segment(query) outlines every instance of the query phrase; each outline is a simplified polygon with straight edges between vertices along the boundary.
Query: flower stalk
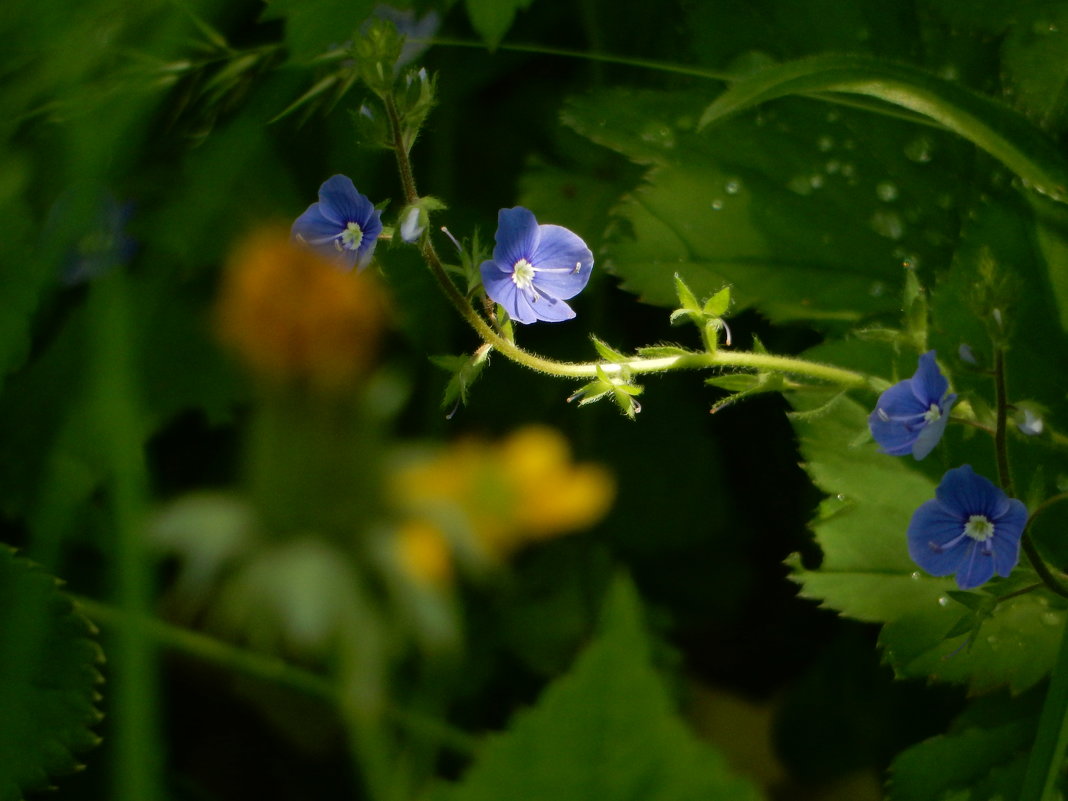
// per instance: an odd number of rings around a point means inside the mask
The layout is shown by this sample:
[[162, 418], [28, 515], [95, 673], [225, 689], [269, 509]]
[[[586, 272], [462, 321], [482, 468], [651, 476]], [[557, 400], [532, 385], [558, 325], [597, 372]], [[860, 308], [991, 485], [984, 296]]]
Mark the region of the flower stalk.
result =
[[[450, 278], [429, 236], [423, 238], [421, 248], [422, 258], [451, 305], [487, 344], [512, 361], [541, 373], [569, 379], [588, 379], [596, 377], [599, 371], [609, 376], [657, 373], [686, 369], [733, 368], [784, 373], [851, 388], [880, 389], [879, 381], [861, 373], [798, 358], [743, 351], [688, 352], [683, 354], [651, 358], [636, 358], [617, 363], [596, 362], [567, 362], [544, 358], [521, 348], [498, 333], [472, 306]], [[412, 204], [418, 200], [415, 178], [404, 138], [400, 119], [394, 100], [387, 95], [384, 101], [400, 181], [406, 204]]]

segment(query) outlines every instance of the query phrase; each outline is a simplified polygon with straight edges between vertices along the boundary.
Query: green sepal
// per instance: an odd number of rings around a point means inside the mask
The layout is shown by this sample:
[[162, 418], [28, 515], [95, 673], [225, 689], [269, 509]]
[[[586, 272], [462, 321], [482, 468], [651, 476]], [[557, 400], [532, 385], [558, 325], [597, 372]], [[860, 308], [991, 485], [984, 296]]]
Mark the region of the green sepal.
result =
[[378, 18], [372, 18], [362, 35], [355, 39], [352, 51], [360, 77], [372, 92], [384, 99], [389, 95], [393, 88], [395, 77], [395, 66], [399, 58], [403, 44], [403, 38], [397, 31], [394, 23]]
[[703, 314], [709, 317], [719, 318], [724, 316], [729, 307], [731, 299], [730, 287], [724, 287], [709, 298], [705, 303], [702, 309]]
[[685, 283], [679, 274], [675, 273], [674, 279], [676, 290], [680, 305], [680, 311], [701, 312], [701, 305], [694, 294]]
[[678, 346], [670, 345], [656, 345], [637, 348], [637, 355], [642, 358], [658, 358], [678, 356], [688, 356], [695, 355], [693, 351]]
[[925, 353], [928, 349], [928, 306], [926, 293], [914, 269], [907, 269], [904, 290], [903, 307], [905, 317], [904, 326], [912, 347], [917, 353]]
[[430, 356], [430, 362], [452, 373], [443, 395], [441, 407], [445, 409], [455, 409], [458, 404], [467, 405], [470, 387], [477, 381], [488, 362], [492, 347], [485, 343], [470, 355], [448, 355]]
[[602, 358], [611, 363], [621, 363], [627, 361], [627, 357], [619, 351], [616, 350], [594, 335], [589, 336], [593, 344], [598, 353]]

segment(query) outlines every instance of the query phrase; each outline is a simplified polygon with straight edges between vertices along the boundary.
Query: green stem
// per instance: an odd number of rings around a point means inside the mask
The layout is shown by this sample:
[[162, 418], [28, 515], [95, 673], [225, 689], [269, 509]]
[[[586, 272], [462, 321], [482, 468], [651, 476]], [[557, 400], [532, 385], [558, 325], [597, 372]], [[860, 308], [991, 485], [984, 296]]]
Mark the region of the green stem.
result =
[[1005, 374], [1004, 355], [1003, 349], [997, 348], [995, 352], [995, 364], [994, 371], [996, 402], [995, 446], [999, 481], [1002, 488], [1010, 497], [1014, 497], [1013, 484], [1009, 463], [1007, 436], [1007, 420], [1008, 398]]
[[95, 380], [93, 409], [100, 450], [108, 471], [117, 565], [115, 571], [116, 600], [129, 623], [116, 633], [112, 676], [115, 729], [114, 797], [122, 801], [137, 801], [162, 797], [159, 770], [160, 765], [156, 650], [152, 642], [144, 636], [146, 613], [151, 601], [151, 571], [144, 550], [143, 530], [147, 509], [148, 480], [142, 454], [141, 431], [143, 427], [137, 399], [131, 343], [136, 341], [129, 321], [130, 304], [124, 271], [115, 270], [94, 284], [89, 303], [92, 320], [92, 363]]
[[1025, 532], [1021, 540], [1021, 546], [1034, 569], [1048, 589], [1062, 597], [1068, 598], [1068, 590], [1052, 572], [1040, 554], [1029, 533]]
[[1068, 619], [1066, 619], [1058, 656], [1052, 672], [1051, 681], [1041, 715], [1034, 745], [1031, 752], [1021, 790], [1020, 801], [1051, 801], [1058, 796], [1056, 785], [1061, 775], [1068, 744]]
[[[596, 377], [599, 370], [610, 376], [664, 372], [679, 369], [702, 369], [722, 367], [772, 371], [796, 375], [849, 387], [873, 387], [872, 379], [860, 373], [801, 359], [753, 352], [721, 350], [711, 353], [696, 352], [657, 358], [637, 358], [616, 363], [598, 362], [565, 362], [544, 358], [521, 348], [501, 335], [475, 310], [450, 278], [429, 236], [423, 236], [421, 248], [423, 258], [442, 291], [459, 315], [464, 318], [483, 340], [512, 361], [539, 372], [564, 378], [587, 379]], [[407, 203], [414, 203], [418, 198], [409, 157], [404, 144], [398, 116], [392, 98], [387, 97], [385, 102], [400, 179]]]
[[[338, 691], [334, 683], [320, 675], [290, 664], [276, 657], [243, 649], [210, 636], [166, 623], [157, 619], [146, 619], [143, 625], [143, 634], [159, 645], [207, 663], [257, 679], [279, 685], [331, 704], [338, 704]], [[389, 708], [384, 712], [391, 721], [411, 733], [436, 742], [461, 755], [472, 754], [477, 746], [477, 738], [436, 719], [398, 708]], [[129, 625], [129, 617], [120, 609], [84, 596], [71, 596], [81, 610], [101, 627], [118, 629]]]

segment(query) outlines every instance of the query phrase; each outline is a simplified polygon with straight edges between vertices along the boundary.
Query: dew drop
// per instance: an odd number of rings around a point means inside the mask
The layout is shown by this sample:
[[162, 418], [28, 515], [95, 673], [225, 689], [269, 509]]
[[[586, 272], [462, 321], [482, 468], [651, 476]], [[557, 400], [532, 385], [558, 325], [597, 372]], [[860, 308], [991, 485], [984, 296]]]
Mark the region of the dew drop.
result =
[[1055, 612], [1050, 611], [1042, 614], [1040, 617], [1042, 623], [1047, 626], [1052, 627], [1059, 625], [1062, 621], [1061, 615]]
[[805, 196], [810, 195], [813, 189], [808, 177], [803, 175], [798, 175], [791, 178], [786, 187], [797, 194]]
[[938, 598], [938, 602], [939, 606], [943, 607], [947, 607], [951, 602], [948, 596], [943, 595]]
[[918, 163], [929, 163], [932, 159], [933, 144], [930, 138], [925, 136], [921, 136], [914, 139], [906, 145], [904, 152], [907, 158], [912, 161]]
[[727, 180], [724, 189], [728, 195], [736, 195], [741, 190], [742, 186], [740, 180], [733, 178]]
[[874, 231], [884, 237], [895, 240], [901, 239], [904, 234], [905, 225], [900, 216], [896, 212], [884, 210], [878, 210], [872, 216], [870, 223]]
[[914, 581], [919, 581], [923, 575], [919, 571], [915, 571], [910, 574], [910, 579]]
[[876, 185], [876, 194], [879, 199], [884, 202], [891, 202], [897, 199], [898, 195], [898, 188], [893, 182], [887, 181], [882, 181]]
[[716, 198], [711, 203], [711, 208], [716, 211], [723, 209], [724, 204], [723, 200]]

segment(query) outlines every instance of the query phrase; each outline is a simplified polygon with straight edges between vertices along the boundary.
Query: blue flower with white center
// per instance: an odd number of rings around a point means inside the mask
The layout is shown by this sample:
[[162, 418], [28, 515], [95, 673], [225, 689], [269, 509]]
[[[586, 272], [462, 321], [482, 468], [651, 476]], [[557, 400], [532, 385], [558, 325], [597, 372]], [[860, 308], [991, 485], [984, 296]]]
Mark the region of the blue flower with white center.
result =
[[874, 410], [869, 417], [869, 429], [884, 453], [892, 455], [912, 454], [916, 460], [921, 460], [929, 454], [943, 435], [956, 394], [948, 393], [948, 381], [941, 373], [935, 360], [935, 350], [921, 355], [917, 369], [912, 378], [899, 382], [882, 393]]
[[556, 225], [539, 225], [533, 213], [524, 207], [500, 210], [493, 259], [482, 262], [480, 269], [483, 285], [489, 297], [504, 308], [512, 319], [522, 323], [532, 323], [538, 320], [553, 322], [575, 318], [575, 313], [565, 301], [577, 295], [587, 284], [593, 267], [593, 255], [583, 240], [570, 230]]
[[936, 491], [936, 498], [921, 505], [914, 513], [908, 528], [908, 542], [909, 554], [919, 567], [934, 576], [955, 575], [958, 586], [966, 590], [981, 586], [994, 575], [1007, 577], [1018, 562], [1021, 538], [1028, 519], [1027, 509], [1021, 501], [1010, 498], [990, 481], [976, 474], [968, 464], [946, 472]]
[[291, 234], [294, 239], [304, 242], [325, 255], [341, 261], [349, 269], [355, 266], [361, 270], [370, 262], [379, 236], [382, 230], [381, 212], [375, 209], [369, 199], [357, 191], [351, 179], [343, 175], [335, 175], [323, 183], [319, 190], [319, 201], [310, 205], [292, 225]]

